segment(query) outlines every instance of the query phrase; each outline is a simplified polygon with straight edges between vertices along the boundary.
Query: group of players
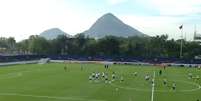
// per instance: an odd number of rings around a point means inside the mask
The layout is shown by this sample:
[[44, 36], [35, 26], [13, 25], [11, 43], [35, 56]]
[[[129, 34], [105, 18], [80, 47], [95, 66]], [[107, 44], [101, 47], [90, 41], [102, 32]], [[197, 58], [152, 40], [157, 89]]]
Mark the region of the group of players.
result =
[[[119, 81], [122, 82], [124, 81], [124, 77], [120, 75], [116, 75], [118, 74], [114, 72], [111, 73], [105, 72], [94, 72], [90, 74], [88, 79], [89, 79], [90, 82], [97, 82], [104, 81], [106, 83], [111, 83], [115, 81]], [[198, 81], [200, 79], [199, 75], [193, 75], [192, 73], [188, 73], [188, 79], [192, 79]], [[148, 74], [144, 76], [145, 80], [145, 81], [150, 82], [152, 83], [150, 84], [154, 84], [154, 81], [152, 77]], [[168, 82], [167, 78], [163, 78], [163, 84], [164, 86], [168, 86]], [[176, 84], [174, 81], [171, 85], [171, 88], [174, 90], [176, 90]], [[130, 74], [133, 76], [136, 77], [138, 76], [138, 73], [136, 72], [134, 72]], [[106, 69], [106, 72], [109, 67], [109, 65], [107, 64], [105, 66], [104, 64], [104, 68]], [[160, 71], [158, 73], [160, 77], [162, 74], [162, 70], [158, 70]], [[67, 67], [65, 65], [64, 70], [67, 71]], [[166, 66], [163, 66], [164, 70], [166, 69]], [[81, 66], [81, 70], [83, 70], [83, 66]], [[200, 70], [200, 66], [198, 69]]]
[[91, 82], [95, 81], [93, 82], [97, 82], [104, 81], [106, 83], [111, 83], [115, 81], [120, 80], [120, 82], [123, 82], [124, 80], [123, 76], [120, 76], [120, 79], [118, 75], [117, 77], [117, 75], [115, 72], [111, 72], [113, 73], [111, 74], [107, 72], [94, 72], [90, 74], [89, 77], [89, 81]]
[[[106, 72], [102, 72], [96, 71], [98, 72], [92, 72], [89, 76], [89, 78], [88, 78], [90, 82], [95, 82], [97, 83], [103, 81], [105, 83], [111, 83], [117, 81], [124, 82], [124, 77], [122, 75], [115, 73], [117, 72], [113, 72], [111, 73], [106, 70], [109, 69], [109, 65], [104, 65], [105, 71]], [[168, 78], [166, 78], [163, 76], [162, 76], [163, 72], [164, 71], [160, 70], [158, 72], [159, 77], [160, 75], [163, 79], [163, 85], [166, 86], [171, 87], [172, 90], [176, 90], [176, 83], [174, 82], [170, 82], [170, 84], [167, 79]], [[150, 82], [153, 86], [154, 82], [154, 78], [148, 74], [147, 73], [144, 77], [145, 81]], [[192, 73], [188, 73], [188, 79], [190, 79], [198, 81], [200, 79], [199, 75], [193, 75]], [[136, 77], [138, 76], [138, 72], [133, 72], [131, 73], [132, 77]], [[65, 65], [64, 70], [67, 71], [67, 67]], [[165, 69], [163, 70], [166, 70], [166, 66], [161, 66]], [[199, 71], [201, 67], [199, 65], [198, 69]], [[81, 66], [81, 70], [83, 70], [83, 66]], [[168, 86], [169, 83], [171, 86]], [[198, 99], [197, 101], [199, 101]]]
[[200, 76], [198, 75], [194, 75], [190, 72], [189, 74], [188, 72], [188, 79], [194, 79], [192, 80], [199, 81], [200, 80]]
[[[99, 83], [97, 82], [104, 81], [106, 83], [111, 83], [115, 81], [118, 81], [122, 82], [124, 81], [124, 77], [120, 75], [116, 75], [118, 74], [114, 72], [111, 73], [105, 72], [92, 72], [89, 76], [88, 78], [90, 82], [94, 82]], [[154, 79], [148, 74], [144, 76], [145, 80], [145, 81], [150, 82], [152, 83], [150, 84], [154, 84]], [[168, 81], [165, 77], [163, 80], [163, 85], [167, 86], [168, 85]], [[176, 84], [177, 83], [173, 82], [171, 88], [174, 90], [176, 90]], [[138, 72], [132, 72], [131, 75], [135, 77], [139, 76], [138, 75]], [[107, 70], [109, 67], [109, 65], [105, 65], [104, 68]], [[162, 74], [162, 70], [160, 70], [158, 74], [161, 76]]]
[[[154, 78], [152, 77], [148, 74], [146, 75], [144, 76], [146, 77], [144, 77], [147, 82], [151, 82], [152, 86], [154, 83]], [[168, 86], [168, 82], [167, 78], [163, 77], [163, 84], [164, 86]], [[172, 90], [176, 90], [176, 83], [174, 81], [171, 86]], [[159, 70], [159, 74], [158, 72], [159, 76], [162, 76], [162, 70]]]

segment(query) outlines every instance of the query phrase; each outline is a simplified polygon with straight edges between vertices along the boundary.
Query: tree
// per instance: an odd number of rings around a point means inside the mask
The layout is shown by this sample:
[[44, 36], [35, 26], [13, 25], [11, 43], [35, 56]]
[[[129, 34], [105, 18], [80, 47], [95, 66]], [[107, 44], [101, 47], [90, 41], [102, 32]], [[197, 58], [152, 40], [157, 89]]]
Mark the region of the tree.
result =
[[[81, 56], [85, 55], [90, 56], [100, 55], [109, 56], [123, 56], [144, 57], [153, 57], [151, 58], [160, 57], [174, 57], [179, 58], [180, 46], [180, 40], [176, 40], [172, 39], [168, 40], [168, 36], [166, 35], [157, 36], [151, 37], [139, 37], [137, 36], [125, 38], [110, 36], [105, 37], [97, 40], [92, 38], [85, 37], [84, 34], [79, 34], [72, 38], [71, 38], [64, 36], [66, 35], [61, 35], [57, 37], [57, 38], [53, 40], [49, 40], [49, 41], [43, 38], [36, 35], [32, 36], [31, 36], [27, 39], [17, 43], [17, 46], [14, 38], [0, 38], [0, 48], [6, 49], [5, 53], [6, 52], [10, 52], [6, 50], [12, 50], [12, 52], [16, 50], [20, 53], [27, 54], [27, 53], [32, 54], [52, 54], [59, 55], [57, 54], [70, 55], [77, 55]], [[201, 55], [200, 50], [201, 52], [201, 46], [200, 44], [196, 42], [184, 41], [183, 50], [184, 59], [185, 58], [193, 58], [196, 56]], [[17, 49], [14, 48], [17, 47]]]
[[119, 55], [120, 51], [119, 52], [120, 46], [119, 48], [120, 45], [119, 40], [118, 42], [117, 37], [109, 36], [106, 37], [102, 39], [98, 40], [98, 44], [97, 45], [99, 50], [99, 54], [102, 55], [109, 55], [107, 56]]
[[19, 54], [26, 54], [30, 53], [29, 50], [29, 40], [27, 39], [25, 40], [23, 40], [17, 43], [17, 50]]
[[33, 36], [30, 36], [29, 41], [29, 48], [28, 46], [29, 51], [33, 54], [49, 54], [50, 53], [50, 49], [51, 49], [49, 44], [47, 40], [45, 38], [37, 36], [37, 35]]

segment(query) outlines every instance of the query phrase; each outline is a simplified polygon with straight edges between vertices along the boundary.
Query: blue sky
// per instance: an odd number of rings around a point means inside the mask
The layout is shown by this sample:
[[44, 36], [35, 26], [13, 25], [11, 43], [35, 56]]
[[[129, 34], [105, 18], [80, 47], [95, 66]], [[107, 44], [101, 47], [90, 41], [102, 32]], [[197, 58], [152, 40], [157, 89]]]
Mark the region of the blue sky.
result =
[[38, 34], [47, 29], [56, 27], [60, 28], [66, 32], [73, 35], [84, 31], [88, 29], [99, 17], [108, 12], [112, 13], [122, 20], [122, 21], [148, 35], [152, 36], [164, 34], [168, 34], [170, 38], [178, 39], [181, 35], [178, 28], [182, 23], [184, 26], [184, 37], [186, 34], [187, 40], [192, 40], [193, 37], [194, 27], [196, 24], [197, 31], [201, 33], [201, 0], [0, 0], [0, 32], [0, 36], [7, 37], [11, 36], [16, 38], [18, 41], [23, 39], [28, 38], [29, 35]]

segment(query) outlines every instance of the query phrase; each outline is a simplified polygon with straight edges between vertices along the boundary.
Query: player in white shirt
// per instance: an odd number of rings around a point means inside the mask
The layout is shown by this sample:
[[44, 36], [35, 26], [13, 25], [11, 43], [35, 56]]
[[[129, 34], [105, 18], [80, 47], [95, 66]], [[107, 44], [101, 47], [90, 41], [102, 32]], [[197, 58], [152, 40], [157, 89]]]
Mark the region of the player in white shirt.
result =
[[145, 78], [146, 81], [149, 81], [150, 80], [150, 76], [148, 75], [146, 75]]
[[175, 90], [176, 90], [176, 85], [175, 81], [172, 85], [172, 89]]

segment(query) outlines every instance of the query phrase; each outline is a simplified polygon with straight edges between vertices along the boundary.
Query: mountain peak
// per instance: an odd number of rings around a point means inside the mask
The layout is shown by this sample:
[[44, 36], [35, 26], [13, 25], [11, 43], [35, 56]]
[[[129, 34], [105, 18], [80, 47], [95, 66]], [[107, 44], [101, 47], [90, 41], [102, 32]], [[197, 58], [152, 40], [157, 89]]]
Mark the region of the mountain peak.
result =
[[90, 28], [90, 29], [84, 32], [86, 36], [92, 37], [95, 38], [101, 38], [107, 36], [116, 36], [121, 37], [138, 36], [145, 36], [144, 34], [128, 25], [121, 21], [121, 20], [111, 13], [107, 13], [105, 14], [96, 21]]
[[57, 28], [52, 28], [45, 31], [52, 31], [50, 30], [55, 31], [61, 31], [61, 29]]
[[104, 17], [115, 17], [114, 14], [110, 13], [107, 13], [102, 16]]
[[47, 30], [46, 30], [41, 33], [40, 36], [41, 36], [47, 39], [47, 40], [51, 40], [56, 38], [60, 35], [64, 35], [68, 37], [69, 37], [71, 36], [60, 29], [58, 28], [52, 28]]
[[97, 22], [100, 21], [115, 21], [123, 23], [123, 22], [114, 15], [111, 13], [107, 13], [105, 14], [101, 17], [99, 18]]

